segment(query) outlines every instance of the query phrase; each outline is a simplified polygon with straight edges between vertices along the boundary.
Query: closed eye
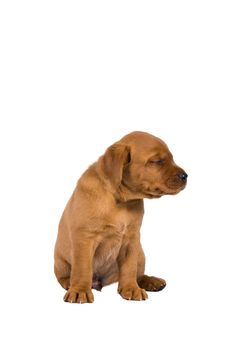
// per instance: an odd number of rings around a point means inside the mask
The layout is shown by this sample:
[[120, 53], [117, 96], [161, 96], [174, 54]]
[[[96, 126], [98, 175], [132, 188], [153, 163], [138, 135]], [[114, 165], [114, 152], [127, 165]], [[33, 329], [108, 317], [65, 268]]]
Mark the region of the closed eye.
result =
[[154, 160], [150, 160], [149, 163], [152, 164], [158, 165], [162, 165], [166, 162], [165, 161], [164, 159], [156, 159]]

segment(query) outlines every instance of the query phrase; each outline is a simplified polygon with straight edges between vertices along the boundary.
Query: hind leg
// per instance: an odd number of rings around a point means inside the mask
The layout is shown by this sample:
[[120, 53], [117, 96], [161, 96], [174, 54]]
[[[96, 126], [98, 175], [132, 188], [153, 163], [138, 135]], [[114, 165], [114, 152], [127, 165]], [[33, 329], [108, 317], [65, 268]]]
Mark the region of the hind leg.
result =
[[141, 251], [139, 252], [138, 265], [138, 271], [137, 282], [140, 288], [144, 289], [147, 291], [159, 291], [165, 288], [166, 284], [165, 280], [152, 276], [148, 276], [144, 274], [145, 268], [145, 256], [143, 251], [141, 247]]
[[160, 291], [165, 288], [166, 284], [166, 281], [160, 278], [159, 278], [152, 276], [143, 275], [142, 277], [138, 279], [138, 284], [139, 286], [147, 291]]
[[64, 289], [68, 290], [70, 285], [70, 277], [71, 267], [69, 263], [62, 259], [56, 259], [54, 269], [55, 274], [58, 281]]

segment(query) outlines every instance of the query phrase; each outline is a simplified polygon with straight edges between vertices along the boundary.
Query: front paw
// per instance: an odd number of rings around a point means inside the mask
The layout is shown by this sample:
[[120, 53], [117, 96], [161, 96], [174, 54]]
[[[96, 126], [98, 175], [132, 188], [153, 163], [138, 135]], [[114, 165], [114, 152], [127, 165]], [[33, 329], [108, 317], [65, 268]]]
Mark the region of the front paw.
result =
[[140, 288], [137, 286], [125, 286], [123, 287], [119, 286], [118, 291], [121, 296], [125, 299], [130, 300], [135, 300], [139, 301], [141, 300], [145, 300], [148, 298], [147, 294], [145, 290]]
[[65, 302], [76, 303], [91, 303], [94, 301], [94, 297], [92, 292], [91, 289], [84, 289], [74, 288], [70, 287], [66, 294], [65, 293], [64, 300]]

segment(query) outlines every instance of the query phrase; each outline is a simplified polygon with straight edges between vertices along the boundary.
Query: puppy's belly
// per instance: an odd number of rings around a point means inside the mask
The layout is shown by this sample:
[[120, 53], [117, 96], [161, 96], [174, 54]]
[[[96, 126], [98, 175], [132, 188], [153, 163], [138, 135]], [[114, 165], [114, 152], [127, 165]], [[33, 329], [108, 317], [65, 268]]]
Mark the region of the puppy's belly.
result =
[[93, 264], [93, 273], [101, 279], [104, 279], [114, 267], [117, 268], [117, 259], [121, 246], [122, 242], [122, 238], [120, 237], [115, 237], [117, 238], [107, 239], [103, 240], [99, 245], [96, 250], [94, 257]]

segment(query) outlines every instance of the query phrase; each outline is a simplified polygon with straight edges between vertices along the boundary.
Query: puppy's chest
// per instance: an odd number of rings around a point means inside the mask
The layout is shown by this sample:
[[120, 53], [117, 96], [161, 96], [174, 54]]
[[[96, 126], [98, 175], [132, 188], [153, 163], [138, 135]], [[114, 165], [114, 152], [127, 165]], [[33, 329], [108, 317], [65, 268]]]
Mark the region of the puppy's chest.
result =
[[123, 236], [128, 233], [127, 232], [130, 227], [135, 223], [135, 219], [131, 213], [129, 213], [125, 210], [121, 210], [113, 214], [109, 216], [109, 217], [105, 226], [105, 231], [111, 235], [122, 236]]
[[102, 227], [102, 234], [100, 235], [101, 239], [100, 243], [96, 251], [94, 262], [96, 272], [101, 266], [111, 264], [111, 262], [115, 261], [118, 255], [122, 245], [127, 243], [130, 239], [130, 236], [139, 231], [141, 221], [140, 216], [136, 215], [136, 217], [133, 212], [128, 211], [123, 208], [122, 210], [112, 211], [110, 215], [106, 219], [105, 223]]
[[139, 231], [141, 225], [143, 214], [143, 206], [135, 205], [129, 205], [128, 203], [123, 205], [117, 206], [110, 206], [106, 212], [98, 218], [98, 220], [94, 223], [96, 224], [94, 228], [97, 233], [99, 238], [98, 241], [101, 242], [108, 240], [115, 241], [117, 245], [123, 240], [127, 240], [130, 236]]

